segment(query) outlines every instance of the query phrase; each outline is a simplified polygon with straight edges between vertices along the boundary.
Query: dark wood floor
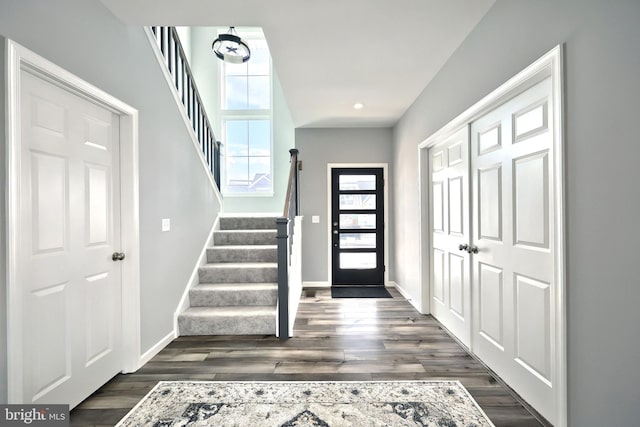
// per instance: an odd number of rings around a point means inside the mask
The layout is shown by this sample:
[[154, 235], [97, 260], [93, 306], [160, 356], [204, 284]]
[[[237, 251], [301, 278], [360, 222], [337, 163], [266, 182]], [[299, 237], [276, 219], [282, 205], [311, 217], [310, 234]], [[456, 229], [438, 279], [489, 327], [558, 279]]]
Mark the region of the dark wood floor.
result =
[[117, 376], [72, 411], [70, 424], [80, 426], [113, 426], [160, 380], [235, 380], [274, 381], [455, 379], [462, 382], [496, 426], [513, 427], [547, 426], [535, 418], [483, 365], [471, 356], [446, 333], [432, 317], [419, 314], [395, 289], [390, 289], [394, 299], [331, 299], [329, 289], [305, 289], [295, 325], [295, 337], [285, 341], [263, 336], [231, 337], [218, 336], [182, 337], [175, 340], [136, 373]]

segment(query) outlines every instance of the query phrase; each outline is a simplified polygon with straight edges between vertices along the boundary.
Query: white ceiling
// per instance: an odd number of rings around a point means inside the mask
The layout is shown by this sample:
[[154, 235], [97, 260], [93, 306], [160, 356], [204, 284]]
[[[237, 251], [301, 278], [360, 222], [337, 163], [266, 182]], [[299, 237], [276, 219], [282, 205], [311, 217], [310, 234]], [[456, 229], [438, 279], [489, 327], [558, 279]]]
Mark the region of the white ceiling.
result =
[[[296, 127], [385, 127], [394, 125], [496, 0], [273, 0], [101, 0], [122, 22], [133, 25], [207, 26], [262, 26], [270, 48], [275, 69], [280, 81]], [[365, 103], [365, 108], [355, 111], [352, 105], [357, 102]]]

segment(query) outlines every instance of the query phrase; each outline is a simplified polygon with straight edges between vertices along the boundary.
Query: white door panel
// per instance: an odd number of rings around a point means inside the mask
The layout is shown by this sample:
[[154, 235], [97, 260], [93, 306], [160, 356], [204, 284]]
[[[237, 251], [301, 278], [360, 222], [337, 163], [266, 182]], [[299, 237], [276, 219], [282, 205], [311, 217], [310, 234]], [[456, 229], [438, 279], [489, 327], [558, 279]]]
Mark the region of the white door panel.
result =
[[119, 117], [112, 112], [27, 72], [21, 71], [21, 217], [20, 234], [22, 238], [21, 269], [23, 273], [24, 371], [23, 402], [77, 404], [119, 371], [121, 367], [121, 264], [111, 261], [111, 254], [119, 248], [120, 217], [119, 172]]
[[431, 196], [430, 201], [432, 243], [430, 257], [432, 267], [430, 308], [432, 314], [459, 338], [465, 345], [470, 346], [471, 329], [470, 278], [469, 254], [458, 246], [466, 244], [470, 241], [469, 204], [469, 175], [468, 130], [466, 126], [444, 141], [429, 150]]
[[552, 242], [554, 241], [552, 214], [554, 210], [552, 193], [553, 135], [549, 127], [553, 116], [551, 105], [551, 81], [549, 77], [471, 124], [471, 171], [475, 180], [472, 190], [472, 225], [474, 232], [473, 241], [480, 251], [471, 257], [473, 276], [473, 306], [474, 318], [472, 350], [526, 400], [551, 421], [555, 419], [553, 352], [554, 332], [554, 263]]

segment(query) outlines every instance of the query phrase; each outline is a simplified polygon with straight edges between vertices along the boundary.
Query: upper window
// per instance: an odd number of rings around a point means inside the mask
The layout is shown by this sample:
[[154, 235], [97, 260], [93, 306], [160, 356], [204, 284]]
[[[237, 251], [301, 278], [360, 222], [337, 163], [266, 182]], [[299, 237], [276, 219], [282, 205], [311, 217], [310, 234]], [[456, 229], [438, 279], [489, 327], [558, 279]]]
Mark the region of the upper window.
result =
[[221, 63], [221, 115], [225, 152], [225, 168], [223, 190], [224, 194], [273, 193], [272, 176], [272, 158], [271, 61], [267, 44], [262, 34], [240, 32], [240, 36], [250, 45], [251, 57], [248, 62], [241, 64]]
[[229, 110], [267, 110], [271, 108], [271, 98], [270, 55], [265, 39], [247, 39], [251, 52], [251, 57], [248, 62], [240, 64], [223, 63], [223, 92], [221, 109]]

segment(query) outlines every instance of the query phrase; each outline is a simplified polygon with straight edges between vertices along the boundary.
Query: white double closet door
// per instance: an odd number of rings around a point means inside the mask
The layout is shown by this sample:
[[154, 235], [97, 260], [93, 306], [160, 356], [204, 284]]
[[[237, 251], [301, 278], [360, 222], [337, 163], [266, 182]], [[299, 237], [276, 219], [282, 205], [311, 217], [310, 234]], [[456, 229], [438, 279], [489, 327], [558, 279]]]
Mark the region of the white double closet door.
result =
[[121, 263], [112, 261], [112, 253], [120, 249], [119, 116], [109, 110], [62, 87], [26, 70], [21, 70], [20, 101], [21, 141], [20, 166], [20, 257], [19, 262], [21, 299], [22, 343], [22, 389], [16, 399], [24, 403], [65, 403], [74, 407], [122, 369], [122, 300]]
[[551, 422], [555, 422], [556, 414], [554, 389], [556, 385], [555, 342], [554, 224], [553, 125], [552, 78], [547, 78], [454, 133], [429, 151], [431, 232], [430, 276], [431, 296], [430, 307], [432, 314], [529, 403]]

